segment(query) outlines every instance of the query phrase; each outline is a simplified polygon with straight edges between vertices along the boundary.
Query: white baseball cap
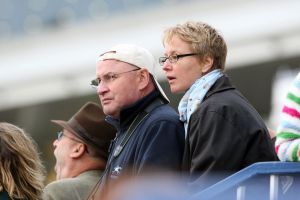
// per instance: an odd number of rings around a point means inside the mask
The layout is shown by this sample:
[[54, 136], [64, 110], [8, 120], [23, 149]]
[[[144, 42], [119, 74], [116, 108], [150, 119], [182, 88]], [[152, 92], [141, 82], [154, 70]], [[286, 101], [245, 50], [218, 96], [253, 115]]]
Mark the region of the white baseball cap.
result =
[[99, 56], [99, 57], [98, 61], [102, 61], [110, 59], [113, 59], [128, 63], [133, 65], [139, 68], [148, 70], [153, 80], [155, 86], [159, 91], [161, 95], [161, 97], [168, 102], [169, 102], [169, 100], [162, 88], [155, 77], [154, 74], [155, 63], [153, 55], [146, 49], [136, 45], [130, 44], [120, 44], [113, 47], [108, 51]]

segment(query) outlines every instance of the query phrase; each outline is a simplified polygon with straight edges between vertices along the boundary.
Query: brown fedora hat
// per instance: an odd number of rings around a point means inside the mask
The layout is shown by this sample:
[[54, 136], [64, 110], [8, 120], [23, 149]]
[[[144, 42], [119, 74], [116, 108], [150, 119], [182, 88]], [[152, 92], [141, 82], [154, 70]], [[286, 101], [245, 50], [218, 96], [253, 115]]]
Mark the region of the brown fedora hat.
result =
[[58, 120], [51, 120], [51, 122], [57, 124], [66, 129], [72, 133], [81, 140], [87, 145], [94, 148], [98, 152], [107, 159], [108, 154], [108, 150], [111, 140], [115, 137], [116, 131], [114, 127], [105, 121], [105, 115], [99, 105], [93, 102], [88, 102], [80, 108], [80, 110], [75, 113], [68, 121]]

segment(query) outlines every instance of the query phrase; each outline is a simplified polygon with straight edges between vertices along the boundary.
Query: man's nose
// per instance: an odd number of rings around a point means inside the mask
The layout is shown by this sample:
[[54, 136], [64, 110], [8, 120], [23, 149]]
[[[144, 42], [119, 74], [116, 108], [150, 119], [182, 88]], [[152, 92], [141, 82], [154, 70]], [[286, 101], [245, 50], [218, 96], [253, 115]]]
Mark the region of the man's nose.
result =
[[109, 89], [107, 85], [107, 83], [106, 85], [103, 81], [101, 82], [100, 82], [97, 88], [97, 93], [98, 95], [102, 95], [108, 91]]
[[55, 139], [53, 142], [53, 147], [56, 147], [58, 142], [58, 139]]

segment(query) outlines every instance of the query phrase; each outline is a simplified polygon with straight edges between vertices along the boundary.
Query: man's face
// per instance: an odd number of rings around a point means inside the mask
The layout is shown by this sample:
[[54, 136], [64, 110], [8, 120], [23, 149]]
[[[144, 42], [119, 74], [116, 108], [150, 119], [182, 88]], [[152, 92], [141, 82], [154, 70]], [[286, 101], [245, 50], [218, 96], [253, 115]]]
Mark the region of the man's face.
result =
[[[201, 71], [203, 66], [199, 59], [199, 56], [195, 55], [196, 56], [190, 56], [179, 58], [176, 62], [172, 63], [167, 59], [163, 66], [163, 71], [164, 69], [169, 84], [172, 92], [175, 93], [182, 93], [189, 89], [194, 82], [196, 80], [201, 77], [202, 73]], [[182, 40], [178, 36], [174, 35], [172, 39], [165, 44], [165, 55], [166, 57], [183, 54], [198, 53], [193, 51], [189, 44]]]
[[132, 71], [138, 68], [127, 63], [115, 60], [105, 60], [97, 63], [96, 68], [96, 74], [97, 78], [101, 80], [97, 89], [97, 93], [99, 96], [103, 109], [104, 113], [113, 117], [114, 118], [119, 119], [120, 111], [126, 107], [136, 102], [140, 97], [138, 86], [138, 75], [139, 71]]
[[54, 155], [56, 159], [55, 170], [56, 174], [56, 178], [57, 180], [65, 178], [73, 178], [70, 174], [70, 168], [72, 164], [71, 161], [72, 161], [71, 156], [70, 156], [75, 147], [76, 143], [78, 143], [76, 138], [75, 137], [72, 133], [65, 129], [64, 128], [63, 134], [62, 134], [53, 142], [54, 150]]

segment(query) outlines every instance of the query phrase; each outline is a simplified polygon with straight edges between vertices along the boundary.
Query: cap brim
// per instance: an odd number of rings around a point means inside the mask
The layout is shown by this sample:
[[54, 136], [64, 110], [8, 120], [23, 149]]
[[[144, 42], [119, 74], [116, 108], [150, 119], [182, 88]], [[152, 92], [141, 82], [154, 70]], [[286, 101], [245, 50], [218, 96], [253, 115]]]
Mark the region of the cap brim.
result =
[[150, 73], [151, 76], [153, 81], [156, 88], [156, 90], [157, 88], [162, 98], [168, 103], [170, 103], [170, 100], [169, 99], [160, 85], [153, 74]]
[[162, 88], [155, 77], [150, 73], [151, 76], [156, 88], [158, 89], [161, 95], [161, 98], [162, 96], [164, 100], [168, 103], [170, 103], [170, 101]]

